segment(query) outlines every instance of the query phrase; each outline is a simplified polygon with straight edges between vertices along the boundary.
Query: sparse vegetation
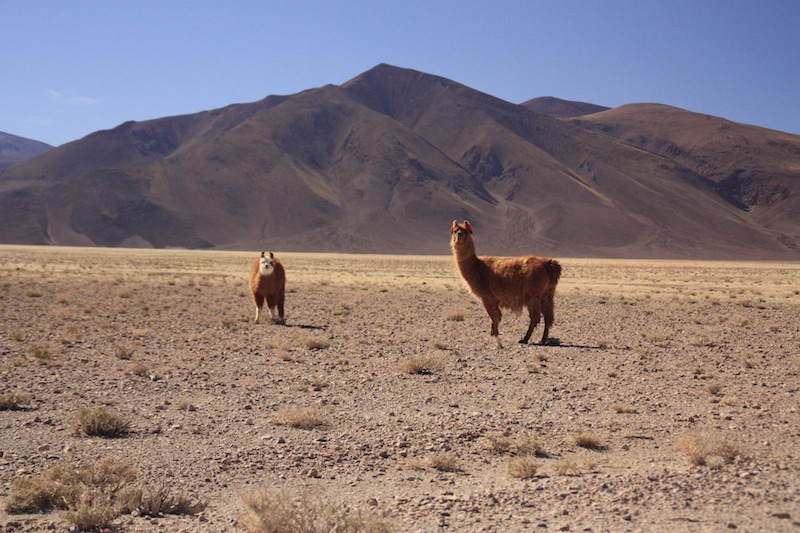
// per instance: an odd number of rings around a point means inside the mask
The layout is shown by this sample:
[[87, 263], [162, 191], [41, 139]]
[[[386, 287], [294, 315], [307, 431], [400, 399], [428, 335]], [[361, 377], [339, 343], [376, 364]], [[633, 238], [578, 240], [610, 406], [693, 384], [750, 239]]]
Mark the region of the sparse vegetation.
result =
[[18, 478], [13, 481], [6, 503], [6, 510], [9, 514], [32, 513], [44, 513], [54, 510], [62, 510], [64, 518], [79, 530], [89, 530], [108, 526], [117, 516], [134, 512], [154, 516], [166, 514], [196, 514], [204, 509], [208, 503], [173, 494], [165, 484], [155, 488], [138, 488], [131, 486], [137, 475], [130, 464], [112, 459], [104, 459], [99, 461], [82, 462], [76, 465], [64, 462], [53, 467], [40, 476]]
[[440, 371], [444, 368], [444, 361], [439, 355], [413, 355], [408, 358], [401, 364], [400, 369], [403, 373], [410, 374], [433, 374]]
[[294, 497], [282, 492], [262, 488], [242, 495], [242, 500], [245, 510], [237, 522], [249, 533], [321, 533], [336, 532], [359, 533], [389, 533], [395, 529], [390, 520], [376, 511], [334, 505], [306, 495]]
[[[794, 421], [797, 411], [798, 337], [793, 317], [800, 302], [800, 266], [699, 264], [696, 276], [686, 276], [683, 262], [564, 259], [555, 334], [570, 337], [561, 347], [520, 346], [512, 334], [528, 325], [526, 313], [503, 315], [509, 346], [499, 353], [488, 338], [482, 304], [470, 296], [450, 257], [357, 257], [333, 254], [286, 254], [292, 318], [288, 327], [255, 326], [245, 275], [251, 252], [14, 247], [13, 254], [0, 245], [0, 299], [7, 304], [0, 312], [0, 399], [10, 410], [0, 411], [0, 483], [4, 508], [16, 479], [40, 479], [62, 459], [77, 469], [110, 452], [146, 471], [114, 494], [79, 507], [53, 509], [46, 515], [9, 516], [0, 508], [0, 531], [17, 521], [24, 530], [60, 529], [199, 531], [241, 529], [239, 493], [267, 480], [295, 496], [317, 490], [337, 512], [392, 511], [398, 531], [500, 529], [512, 531], [563, 527], [617, 530], [628, 512], [634, 529], [663, 529], [665, 516], [681, 516], [718, 531], [735, 522], [739, 531], [758, 523], [773, 531], [789, 523], [762, 513], [765, 507], [779, 511], [793, 496]], [[101, 408], [129, 419], [134, 432], [113, 440], [86, 436], [72, 420], [79, 408]], [[677, 447], [677, 437], [695, 428], [740, 450], [739, 456], [720, 450], [695, 454]], [[300, 430], [277, 419], [284, 406], [316, 406], [325, 424]], [[401, 367], [414, 356], [435, 356], [441, 364], [429, 374], [406, 374]], [[583, 428], [595, 433], [608, 448], [601, 452], [579, 448], [573, 438]], [[430, 460], [438, 453], [450, 454], [458, 470], [438, 470]], [[175, 518], [168, 512], [188, 512], [207, 500], [202, 516]], [[24, 267], [31, 257], [53, 258], [47, 269]], [[730, 292], [767, 308], [745, 308], [727, 297]], [[50, 348], [44, 365], [32, 354], [31, 344]], [[329, 349], [309, 350], [308, 338], [327, 340]], [[445, 319], [450, 311], [463, 311], [466, 320]], [[40, 290], [46, 298], [25, 298], [29, 290]], [[716, 347], [695, 341], [704, 338], [716, 340]], [[601, 339], [609, 340], [609, 349], [597, 350]], [[597, 294], [607, 295], [603, 306], [596, 305]]]
[[623, 403], [613, 404], [612, 408], [616, 413], [621, 414], [637, 414], [638, 410], [635, 406], [628, 404]]
[[283, 425], [299, 429], [312, 429], [318, 427], [329, 425], [329, 421], [327, 416], [322, 409], [315, 405], [307, 406], [286, 405], [280, 408], [276, 417], [276, 424]]
[[103, 407], [94, 409], [88, 409], [84, 408], [77, 411], [74, 415], [73, 425], [75, 433], [87, 436], [112, 437], [121, 437], [132, 431], [132, 424], [130, 420]]
[[429, 462], [430, 466], [435, 469], [444, 472], [456, 472], [461, 470], [456, 456], [450, 452], [438, 452], [430, 457]]
[[583, 448], [598, 451], [607, 449], [598, 435], [590, 431], [582, 431], [575, 436], [574, 439], [576, 445]]
[[7, 393], [0, 394], [0, 411], [5, 410], [17, 410], [22, 409], [24, 405], [29, 405], [32, 399], [32, 395], [29, 393], [21, 391], [15, 391]]
[[733, 461], [741, 452], [738, 446], [725, 441], [710, 435], [701, 433], [689, 433], [680, 437], [677, 441], [677, 448], [688, 456], [691, 463], [696, 466], [708, 466], [712, 468], [718, 468]]
[[507, 469], [510, 476], [515, 478], [526, 479], [534, 477], [537, 471], [538, 466], [533, 455], [523, 455], [518, 457], [515, 457], [509, 460]]

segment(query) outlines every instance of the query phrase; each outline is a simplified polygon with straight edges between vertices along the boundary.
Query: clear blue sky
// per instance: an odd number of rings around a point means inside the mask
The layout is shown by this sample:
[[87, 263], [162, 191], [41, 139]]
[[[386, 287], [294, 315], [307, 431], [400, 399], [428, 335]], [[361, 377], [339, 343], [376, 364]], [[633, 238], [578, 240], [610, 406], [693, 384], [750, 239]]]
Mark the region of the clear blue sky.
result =
[[584, 0], [403, 0], [392, 2], [373, 0], [261, 0], [0, 0], [0, 131], [58, 145], [122, 123], [202, 111], [346, 81], [382, 62], [443, 76], [516, 104], [537, 96], [552, 96], [613, 107], [633, 102], [656, 102], [800, 135], [800, 1], [796, 0]]

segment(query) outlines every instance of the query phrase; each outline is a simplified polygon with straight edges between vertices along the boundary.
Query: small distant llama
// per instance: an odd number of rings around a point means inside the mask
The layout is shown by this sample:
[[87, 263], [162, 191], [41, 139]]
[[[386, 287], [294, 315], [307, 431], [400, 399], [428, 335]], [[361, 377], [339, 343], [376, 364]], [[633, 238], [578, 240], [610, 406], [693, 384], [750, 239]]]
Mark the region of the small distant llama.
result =
[[474, 227], [466, 220], [460, 224], [454, 219], [451, 228], [451, 246], [459, 271], [474, 295], [482, 302], [491, 321], [491, 336], [495, 337], [498, 347], [503, 348], [499, 336], [499, 325], [502, 316], [501, 307], [519, 313], [526, 307], [530, 318], [530, 324], [520, 343], [527, 344], [534, 328], [538, 325], [541, 315], [544, 314], [544, 329], [540, 344], [547, 344], [549, 331], [554, 319], [554, 295], [562, 270], [561, 265], [555, 259], [533, 256], [511, 258], [489, 257], [477, 257], [472, 236]]
[[285, 324], [284, 312], [285, 292], [285, 273], [282, 263], [270, 252], [262, 252], [259, 260], [253, 263], [249, 279], [249, 287], [253, 297], [256, 309], [255, 323], [259, 323], [265, 301], [269, 310], [272, 322], [281, 325]]

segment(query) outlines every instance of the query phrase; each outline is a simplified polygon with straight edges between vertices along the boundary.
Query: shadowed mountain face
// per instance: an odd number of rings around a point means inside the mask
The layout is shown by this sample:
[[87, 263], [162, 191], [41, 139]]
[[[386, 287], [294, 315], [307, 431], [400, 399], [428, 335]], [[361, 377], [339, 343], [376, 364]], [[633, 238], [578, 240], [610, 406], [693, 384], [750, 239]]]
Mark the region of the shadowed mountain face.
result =
[[21, 162], [52, 149], [52, 146], [41, 142], [32, 140], [2, 132], [0, 132], [0, 171], [13, 165]]
[[448, 254], [450, 221], [467, 218], [473, 223], [478, 254], [535, 254], [555, 256], [796, 259], [800, 243], [799, 201], [800, 137], [737, 124], [664, 106], [637, 105], [611, 109], [572, 102], [547, 104], [553, 116], [530, 110], [531, 105], [511, 104], [443, 78], [381, 64], [346, 83], [190, 115], [120, 125], [52, 150], [0, 173], [0, 242], [11, 243], [423, 254]]

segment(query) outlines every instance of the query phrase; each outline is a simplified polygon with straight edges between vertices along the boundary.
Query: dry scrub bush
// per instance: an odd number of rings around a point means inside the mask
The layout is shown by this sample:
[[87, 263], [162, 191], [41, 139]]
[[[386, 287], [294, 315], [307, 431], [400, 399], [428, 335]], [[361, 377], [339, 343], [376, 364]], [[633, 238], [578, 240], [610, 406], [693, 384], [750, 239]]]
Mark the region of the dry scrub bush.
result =
[[440, 452], [430, 457], [429, 462], [430, 466], [435, 469], [444, 472], [456, 472], [461, 470], [458, 464], [458, 460], [454, 454], [447, 452]]
[[530, 455], [522, 455], [524, 456], [515, 457], [509, 460], [507, 468], [509, 476], [521, 479], [528, 479], [535, 476], [537, 469], [537, 465], [534, 456]]
[[547, 455], [538, 441], [534, 437], [525, 436], [514, 439], [504, 433], [500, 434], [485, 434], [485, 448], [492, 453], [499, 454], [509, 454], [527, 456], [546, 457]]
[[166, 484], [161, 485], [132, 488], [125, 491], [119, 496], [119, 508], [121, 514], [130, 514], [136, 512], [142, 515], [153, 517], [166, 514], [181, 515], [192, 515], [202, 512], [207, 507], [208, 503], [201, 500], [196, 500], [183, 494], [174, 494]]
[[51, 363], [54, 350], [49, 344], [43, 343], [34, 343], [29, 345], [27, 350], [29, 354], [42, 364], [46, 365]]
[[413, 355], [407, 359], [400, 365], [400, 369], [403, 373], [410, 374], [417, 374], [428, 375], [440, 371], [444, 368], [444, 363], [441, 357], [433, 355]]
[[73, 423], [75, 433], [89, 436], [112, 437], [119, 437], [131, 432], [132, 425], [130, 420], [101, 407], [91, 410], [84, 408], [80, 409], [75, 413]]
[[324, 412], [320, 408], [315, 405], [305, 407], [292, 405], [288, 405], [280, 408], [276, 417], [276, 423], [299, 429], [312, 429], [317, 427], [330, 425], [328, 419]]
[[29, 405], [32, 399], [32, 395], [26, 392], [18, 391], [8, 393], [0, 394], [0, 411], [5, 410], [17, 410], [22, 409], [22, 405]]
[[256, 491], [242, 495], [242, 499], [245, 509], [244, 514], [239, 517], [238, 525], [250, 533], [327, 533], [331, 532], [352, 533], [389, 533], [394, 529], [389, 520], [375, 512], [367, 512], [360, 509], [351, 509], [347, 507], [337, 507], [306, 496], [294, 498], [282, 493], [272, 493], [266, 487]]
[[676, 445], [679, 450], [687, 454], [691, 463], [696, 466], [708, 466], [711, 468], [719, 468], [726, 464], [730, 463], [741, 453], [739, 448], [735, 445], [726, 442], [711, 436], [699, 433], [690, 433], [682, 436], [677, 440]]
[[637, 414], [639, 409], [629, 404], [616, 404], [611, 407], [616, 413], [621, 414]]
[[63, 510], [65, 519], [79, 530], [86, 530], [107, 527], [117, 516], [137, 511], [143, 514], [153, 516], [160, 514], [195, 514], [205, 509], [206, 502], [194, 502], [182, 495], [172, 496], [166, 487], [145, 490], [129, 487], [137, 477], [131, 465], [111, 459], [86, 463], [78, 466], [62, 463], [55, 466], [41, 476], [15, 479], [12, 483], [10, 492], [6, 501], [6, 510], [9, 514], [32, 513], [44, 513], [53, 510]]
[[327, 341], [320, 339], [312, 338], [308, 338], [310, 339], [306, 339], [305, 344], [306, 348], [310, 350], [322, 350], [326, 349], [330, 347], [330, 345]]
[[130, 464], [118, 462], [112, 459], [75, 466], [65, 463], [58, 464], [39, 477], [18, 478], [13, 481], [6, 502], [6, 510], [9, 514], [30, 513], [42, 513], [57, 509], [61, 510], [98, 507], [94, 502], [113, 502], [121, 489], [135, 478], [135, 474]]
[[582, 431], [575, 436], [574, 439], [576, 445], [583, 448], [593, 450], [603, 450], [607, 448], [602, 443], [601, 439], [595, 434], [589, 431]]
[[554, 475], [567, 476], [579, 476], [595, 469], [596, 465], [593, 463], [587, 463], [582, 466], [572, 461], [567, 460], [563, 460], [552, 466]]

